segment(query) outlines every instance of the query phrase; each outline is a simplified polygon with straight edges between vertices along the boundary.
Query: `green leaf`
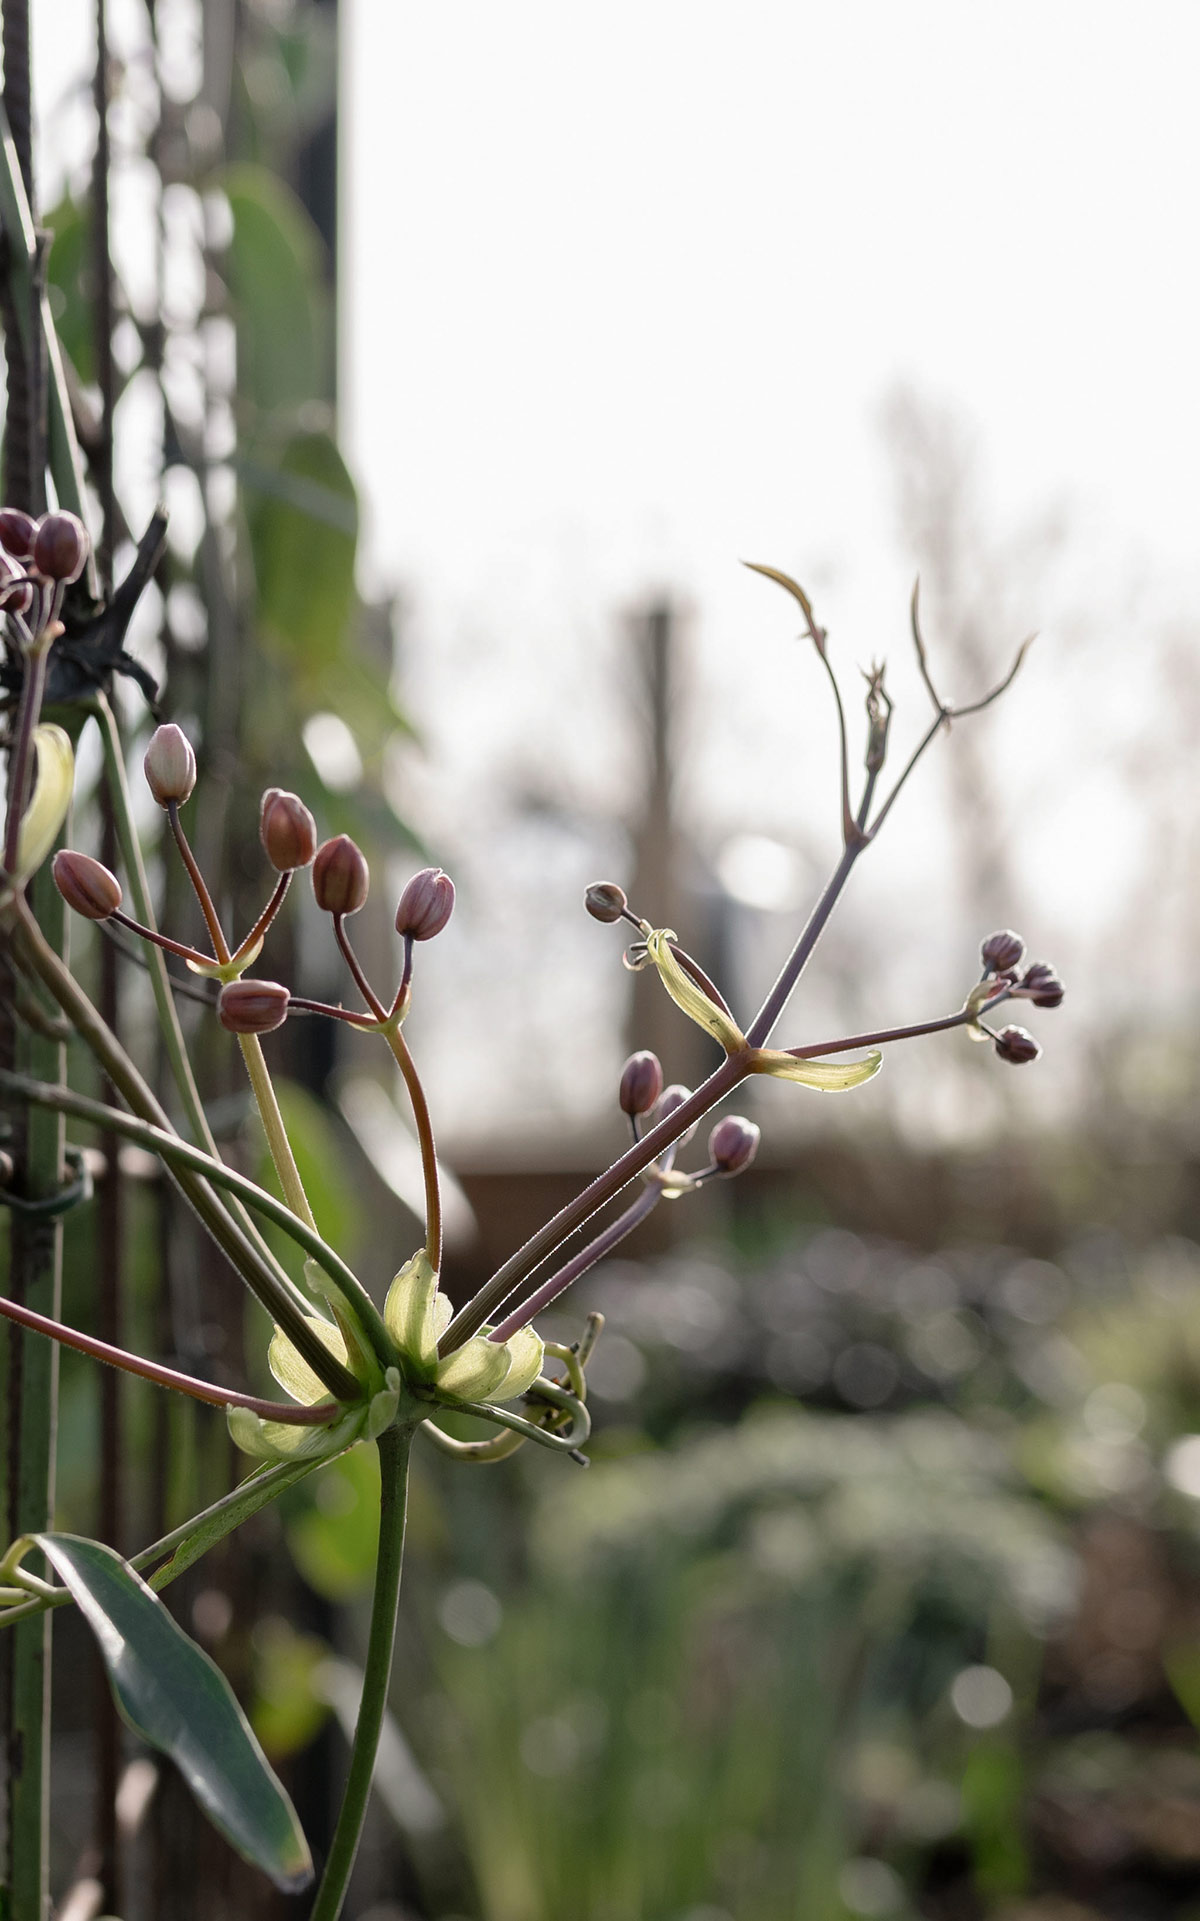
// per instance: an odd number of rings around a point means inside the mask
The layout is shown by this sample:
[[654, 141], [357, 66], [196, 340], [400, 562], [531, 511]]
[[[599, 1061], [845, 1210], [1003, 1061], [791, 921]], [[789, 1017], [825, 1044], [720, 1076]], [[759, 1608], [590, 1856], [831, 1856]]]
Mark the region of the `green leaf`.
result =
[[267, 1761], [224, 1676], [208, 1656], [184, 1634], [149, 1587], [116, 1554], [102, 1544], [69, 1535], [39, 1534], [34, 1539], [75, 1599], [97, 1639], [119, 1710], [137, 1733], [176, 1762], [199, 1804], [221, 1833], [284, 1892], [298, 1892], [313, 1879], [311, 1856], [294, 1809]]
[[326, 394], [327, 297], [322, 278], [322, 244], [316, 228], [297, 197], [268, 169], [246, 165], [229, 170], [221, 180], [233, 217], [233, 232], [226, 258], [226, 272], [237, 329], [239, 395], [263, 413], [295, 408]]
[[262, 460], [241, 467], [257, 587], [259, 619], [267, 635], [306, 673], [314, 674], [325, 668], [347, 633], [355, 603], [354, 579], [358, 516], [356, 488], [330, 433], [312, 430], [292, 436], [272, 465]]

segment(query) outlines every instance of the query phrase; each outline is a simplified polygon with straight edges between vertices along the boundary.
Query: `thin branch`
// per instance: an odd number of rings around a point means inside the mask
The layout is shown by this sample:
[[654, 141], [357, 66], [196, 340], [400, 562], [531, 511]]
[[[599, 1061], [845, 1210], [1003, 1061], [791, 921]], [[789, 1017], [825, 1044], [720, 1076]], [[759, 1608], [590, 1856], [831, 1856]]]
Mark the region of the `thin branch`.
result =
[[336, 940], [358, 988], [377, 1021], [385, 1021], [389, 1018], [388, 1013], [374, 992], [352, 947], [344, 925], [344, 916], [336, 913], [333, 917], [334, 932]]
[[[380, 1316], [362, 1284], [341, 1258], [282, 1201], [236, 1171], [162, 1127], [82, 1095], [69, 1088], [40, 1082], [0, 1069], [0, 1088], [100, 1127], [108, 1127], [162, 1158], [177, 1174], [191, 1170], [237, 1197], [278, 1226], [325, 1271], [338, 1290], [346, 1296], [368, 1330], [380, 1359], [389, 1365], [394, 1355]], [[296, 1342], [291, 1323], [285, 1323], [285, 1332]], [[311, 1303], [303, 1302], [307, 1312], [311, 1313]]]
[[166, 810], [171, 831], [202, 911], [213, 945], [217, 961], [224, 965], [230, 961], [231, 954], [209, 891], [179, 818], [177, 801], [169, 801]]
[[334, 1401], [305, 1406], [292, 1402], [280, 1403], [221, 1387], [144, 1358], [79, 1331], [0, 1296], [0, 1316], [113, 1367], [180, 1392], [213, 1406], [246, 1408], [265, 1418], [295, 1425], [320, 1425], [342, 1411], [340, 1402]]
[[606, 1228], [544, 1282], [497, 1326], [490, 1338], [497, 1343], [505, 1341], [527, 1325], [578, 1278], [610, 1253], [649, 1216], [663, 1196], [661, 1186], [648, 1186], [643, 1193]]
[[840, 751], [840, 776], [843, 842], [847, 846], [854, 839], [856, 830], [850, 802], [847, 729], [843, 702], [839, 684], [827, 650], [827, 633], [816, 622], [811, 603], [806, 593], [795, 580], [781, 571], [762, 564], [749, 562], [743, 564], [784, 588], [799, 604], [805, 619], [808, 636], [812, 640], [832, 688], [837, 711]]

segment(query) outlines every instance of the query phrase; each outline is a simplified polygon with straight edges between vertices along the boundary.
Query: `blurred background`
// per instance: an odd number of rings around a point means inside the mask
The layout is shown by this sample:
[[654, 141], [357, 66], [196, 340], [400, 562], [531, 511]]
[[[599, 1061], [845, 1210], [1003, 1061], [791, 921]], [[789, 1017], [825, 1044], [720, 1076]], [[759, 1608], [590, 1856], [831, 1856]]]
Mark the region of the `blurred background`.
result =
[[[1033, 1016], [1046, 1056], [1018, 1074], [956, 1033], [894, 1049], [881, 1076], [843, 1102], [772, 1084], [753, 1100], [764, 1148], [748, 1176], [669, 1210], [565, 1300], [548, 1331], [570, 1340], [602, 1308], [590, 1473], [524, 1456], [480, 1473], [421, 1458], [390, 1743], [348, 1914], [362, 1921], [1136, 1920], [1200, 1917], [1200, 1387], [1196, 831], [1187, 773], [1200, 711], [1196, 330], [1195, 9], [920, 5], [614, 4], [594, 16], [535, 0], [416, 9], [366, 0], [108, 0], [117, 497], [133, 537], [166, 499], [170, 555], [130, 642], [202, 752], [195, 839], [236, 919], [258, 909], [257, 794], [281, 784], [367, 848], [374, 877], [359, 944], [386, 980], [397, 888], [428, 859], [459, 885], [456, 918], [421, 960], [410, 1030], [454, 1176], [447, 1286], [460, 1298], [624, 1144], [615, 1083], [630, 1047], [654, 1046], [672, 1081], [703, 1073], [707, 1046], [581, 908], [588, 881], [617, 879], [653, 924], [670, 923], [747, 1015], [786, 954], [837, 855], [836, 737], [827, 688], [789, 600], [739, 561], [784, 567], [807, 585], [854, 712], [861, 669], [888, 658], [897, 766], [928, 720], [906, 628], [916, 575], [938, 685], [970, 701], [1039, 633], [1011, 695], [937, 744], [859, 870], [779, 1035], [785, 1045], [952, 1012], [977, 975], [980, 937], [1012, 925], [1067, 978], [1064, 1010]], [[374, 1549], [369, 1458], [361, 1450], [174, 1588], [182, 1616], [235, 1678], [319, 1848], [336, 1803]], [[396, 1085], [352, 1035], [293, 1020], [273, 1052], [321, 1226], [380, 1290], [415, 1244], [420, 1165]], [[34, 5], [40, 190], [55, 302], [85, 442], [100, 372], [94, 322], [95, 4]], [[229, 1483], [224, 1429], [131, 1388], [101, 1456], [93, 1375], [64, 1358], [63, 1523], [88, 1532], [107, 1490], [130, 1550]], [[261, 1367], [262, 1332], [136, 1156], [124, 1158], [126, 1326], [156, 1353], [234, 1381]], [[109, 1729], [125, 1772], [123, 1915], [211, 1915], [213, 1874], [225, 1914], [298, 1913], [210, 1846], [180, 1793]], [[69, 1622], [58, 1639], [60, 1886], [72, 1880], [98, 1768]], [[212, 1113], [250, 1170], [263, 1160], [233, 1064], [204, 1014], [189, 1010]], [[319, 997], [345, 993], [321, 917], [299, 905], [271, 948], [272, 973]], [[95, 1274], [85, 1226], [68, 1239], [70, 1317], [88, 1325]], [[158, 869], [167, 924], [190, 931], [180, 875]], [[150, 1028], [134, 970], [120, 990], [131, 1045]], [[151, 718], [132, 686], [123, 695], [135, 766]]]

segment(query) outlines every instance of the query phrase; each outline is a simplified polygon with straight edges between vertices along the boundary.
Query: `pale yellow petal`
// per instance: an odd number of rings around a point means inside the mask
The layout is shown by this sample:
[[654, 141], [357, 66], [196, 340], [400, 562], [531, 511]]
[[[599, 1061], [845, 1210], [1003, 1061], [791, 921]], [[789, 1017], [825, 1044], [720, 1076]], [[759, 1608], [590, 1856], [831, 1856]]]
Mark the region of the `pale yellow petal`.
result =
[[449, 1318], [450, 1302], [438, 1292], [438, 1279], [426, 1251], [423, 1247], [396, 1275], [389, 1289], [384, 1308], [385, 1326], [411, 1370], [424, 1378], [432, 1378], [437, 1366], [437, 1340]]
[[646, 942], [648, 951], [670, 996], [687, 1015], [713, 1037], [729, 1052], [735, 1052], [744, 1045], [744, 1037], [731, 1017], [716, 1005], [680, 964], [671, 950], [670, 942], [673, 937], [671, 930], [661, 929], [649, 932]]
[[[313, 1405], [322, 1400], [330, 1398], [330, 1391], [301, 1355], [289, 1337], [277, 1325], [268, 1352], [268, 1364], [275, 1379], [293, 1399], [304, 1405]], [[318, 1340], [345, 1366], [348, 1358], [345, 1340], [338, 1328], [320, 1318], [308, 1316], [308, 1324]]]
[[240, 1450], [256, 1459], [270, 1461], [293, 1461], [333, 1455], [347, 1448], [362, 1430], [366, 1413], [361, 1407], [351, 1410], [330, 1425], [302, 1425], [266, 1420], [245, 1407], [229, 1407], [227, 1411], [227, 1422], [231, 1437]]
[[848, 1091], [863, 1084], [874, 1076], [882, 1066], [882, 1053], [877, 1049], [854, 1061], [840, 1062], [825, 1058], [812, 1060], [800, 1059], [788, 1053], [774, 1050], [759, 1050], [754, 1063], [753, 1071], [795, 1082], [822, 1092]]
[[510, 1358], [509, 1369], [500, 1385], [490, 1397], [499, 1402], [511, 1400], [523, 1393], [541, 1373], [544, 1365], [544, 1343], [531, 1327], [525, 1327], [515, 1334], [503, 1345]]
[[37, 870], [53, 848], [71, 801], [74, 777], [74, 760], [71, 742], [64, 728], [47, 722], [34, 729], [33, 739], [37, 753], [37, 770], [32, 797], [21, 824], [17, 850], [16, 878], [23, 881]]
[[439, 1391], [465, 1402], [475, 1402], [489, 1399], [505, 1380], [511, 1366], [511, 1357], [505, 1345], [493, 1343], [482, 1333], [476, 1335], [437, 1364], [436, 1385]]

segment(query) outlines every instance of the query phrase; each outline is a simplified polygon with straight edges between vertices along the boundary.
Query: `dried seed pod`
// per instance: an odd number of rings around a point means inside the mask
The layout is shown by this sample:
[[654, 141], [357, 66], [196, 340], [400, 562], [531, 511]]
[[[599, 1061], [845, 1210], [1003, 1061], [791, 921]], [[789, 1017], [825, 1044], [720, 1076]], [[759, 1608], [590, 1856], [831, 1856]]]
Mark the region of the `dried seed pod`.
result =
[[757, 1153], [762, 1133], [757, 1125], [739, 1115], [727, 1115], [718, 1121], [710, 1132], [708, 1144], [710, 1161], [724, 1173], [730, 1175], [739, 1173], [753, 1161]]
[[217, 1015], [221, 1025], [230, 1032], [247, 1035], [269, 1032], [282, 1025], [287, 1017], [290, 996], [287, 987], [272, 981], [244, 978], [226, 983], [221, 989], [217, 1004]]
[[594, 883], [585, 892], [585, 905], [587, 912], [594, 918], [603, 923], [613, 923], [620, 919], [627, 906], [627, 898], [623, 890], [614, 883]]
[[286, 790], [270, 788], [263, 794], [260, 813], [260, 839], [269, 860], [279, 872], [290, 872], [307, 865], [313, 860], [317, 845], [316, 825], [312, 815], [298, 796]]
[[1014, 931], [1005, 929], [992, 934], [982, 943], [981, 957], [984, 970], [988, 973], [1002, 973], [1018, 966], [1024, 953], [1024, 942]]
[[55, 855], [52, 868], [53, 877], [58, 891], [71, 909], [82, 916], [95, 921], [105, 921], [121, 904], [123, 895], [121, 886], [115, 875], [98, 861], [77, 851], [62, 849]]
[[195, 786], [197, 771], [195, 754], [191, 744], [180, 728], [173, 723], [166, 723], [155, 730], [148, 745], [144, 760], [145, 775], [152, 794], [159, 805], [181, 804], [188, 799]]
[[398, 933], [419, 941], [431, 939], [442, 931], [450, 919], [455, 903], [455, 889], [452, 880], [441, 869], [429, 867], [421, 870], [410, 879], [402, 891], [396, 914], [395, 925]]
[[1029, 998], [1037, 1007], [1054, 1008], [1061, 1004], [1065, 994], [1065, 990], [1052, 965], [1042, 962], [1031, 964], [1022, 977], [1018, 991], [1022, 997]]
[[86, 563], [90, 544], [86, 528], [76, 515], [66, 511], [47, 513], [36, 526], [32, 550], [32, 563], [37, 572], [46, 578], [68, 584], [78, 579]]
[[626, 1062], [620, 1079], [619, 1100], [622, 1110], [629, 1116], [638, 1116], [649, 1112], [658, 1100], [663, 1090], [663, 1071], [658, 1057], [652, 1052], [644, 1050], [634, 1053]]
[[317, 851], [312, 868], [313, 891], [318, 905], [323, 911], [341, 917], [354, 914], [365, 904], [369, 889], [369, 868], [361, 851], [349, 836], [339, 835], [323, 843]]
[[6, 507], [0, 510], [0, 546], [15, 559], [26, 560], [32, 556], [39, 524], [28, 514], [18, 508]]
[[1036, 1060], [1041, 1054], [1041, 1047], [1033, 1035], [1020, 1026], [1013, 1025], [1005, 1028], [995, 1037], [995, 1050], [999, 1058], [1013, 1064], [1024, 1064]]

